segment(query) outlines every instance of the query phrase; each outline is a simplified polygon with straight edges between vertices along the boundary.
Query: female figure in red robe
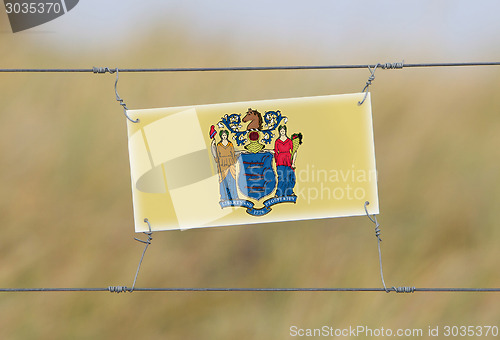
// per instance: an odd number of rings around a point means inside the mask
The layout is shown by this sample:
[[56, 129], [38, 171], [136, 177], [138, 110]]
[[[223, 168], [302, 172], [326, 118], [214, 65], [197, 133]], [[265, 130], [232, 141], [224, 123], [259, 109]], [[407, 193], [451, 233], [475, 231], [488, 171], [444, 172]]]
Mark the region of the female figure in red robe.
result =
[[278, 178], [276, 193], [276, 197], [287, 196], [294, 196], [293, 188], [294, 188], [296, 181], [295, 173], [292, 167], [292, 156], [291, 152], [293, 148], [293, 142], [287, 135], [287, 129], [285, 125], [281, 125], [278, 129], [280, 135], [275, 142], [274, 152]]

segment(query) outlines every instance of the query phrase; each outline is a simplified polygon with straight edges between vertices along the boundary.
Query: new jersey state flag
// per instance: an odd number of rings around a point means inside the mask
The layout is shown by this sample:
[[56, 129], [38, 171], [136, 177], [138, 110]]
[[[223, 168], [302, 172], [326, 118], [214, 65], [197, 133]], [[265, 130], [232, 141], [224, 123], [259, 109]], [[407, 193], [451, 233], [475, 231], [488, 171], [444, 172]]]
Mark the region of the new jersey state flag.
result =
[[147, 218], [153, 231], [222, 226], [365, 215], [364, 202], [369, 201], [370, 214], [379, 214], [370, 94], [362, 105], [358, 105], [364, 93], [352, 94], [230, 103], [127, 111], [131, 119], [139, 119], [138, 123], [128, 122], [129, 151], [135, 224], [135, 232], [147, 231], [148, 227], [143, 219]]

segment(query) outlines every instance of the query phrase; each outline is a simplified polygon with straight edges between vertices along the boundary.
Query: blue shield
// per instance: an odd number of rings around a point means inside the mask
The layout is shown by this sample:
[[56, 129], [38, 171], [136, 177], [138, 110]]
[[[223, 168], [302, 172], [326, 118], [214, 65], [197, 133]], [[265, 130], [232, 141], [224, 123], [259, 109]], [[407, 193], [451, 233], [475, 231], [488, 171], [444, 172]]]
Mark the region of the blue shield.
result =
[[258, 153], [242, 153], [238, 159], [239, 165], [238, 186], [243, 195], [253, 199], [259, 200], [266, 196], [270, 195], [276, 187], [276, 176], [272, 166], [273, 154], [269, 152], [260, 152]]

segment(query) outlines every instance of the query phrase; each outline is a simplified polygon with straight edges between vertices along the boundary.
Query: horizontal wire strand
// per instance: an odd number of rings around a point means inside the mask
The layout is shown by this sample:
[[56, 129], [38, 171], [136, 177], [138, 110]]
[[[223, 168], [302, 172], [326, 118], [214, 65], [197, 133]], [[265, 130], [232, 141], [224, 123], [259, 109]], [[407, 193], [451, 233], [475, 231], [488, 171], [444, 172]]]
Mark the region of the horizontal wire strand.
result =
[[[314, 70], [337, 69], [358, 69], [373, 68], [377, 65], [384, 69], [418, 68], [427, 67], [450, 67], [473, 66], [500, 66], [500, 62], [460, 62], [456, 63], [393, 63], [362, 64], [348, 65], [314, 65], [292, 66], [266, 66], [244, 67], [203, 67], [181, 68], [102, 68], [66, 69], [59, 68], [47, 69], [29, 68], [23, 69], [19, 68], [7, 69], [0, 69], [0, 72], [9, 73], [52, 73], [105, 73], [111, 70], [117, 70], [121, 72], [203, 72], [230, 71], [257, 71], [280, 70]], [[400, 67], [393, 67], [397, 64]]]
[[[133, 291], [136, 292], [140, 291], [145, 292], [383, 292], [387, 291], [383, 288], [174, 288], [139, 288], [135, 287]], [[120, 286], [116, 287], [111, 286], [106, 288], [0, 288], [0, 293], [5, 292], [78, 292], [132, 292], [129, 288]], [[411, 291], [398, 290], [393, 292], [400, 293], [429, 292], [500, 292], [500, 288], [416, 288], [412, 287]]]

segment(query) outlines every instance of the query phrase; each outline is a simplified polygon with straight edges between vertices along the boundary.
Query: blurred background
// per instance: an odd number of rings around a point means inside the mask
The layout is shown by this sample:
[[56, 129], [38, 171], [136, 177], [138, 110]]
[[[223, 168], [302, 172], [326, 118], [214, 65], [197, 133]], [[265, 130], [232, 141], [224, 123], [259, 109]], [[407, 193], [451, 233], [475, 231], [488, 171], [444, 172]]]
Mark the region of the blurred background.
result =
[[[0, 68], [201, 67], [345, 64], [500, 61], [500, 6], [497, 1], [290, 1], [111, 1], [83, 0], [72, 11], [58, 19], [28, 31], [12, 34], [3, 6], [0, 15]], [[88, 73], [0, 74], [0, 227], [0, 287], [106, 287], [110, 285], [131, 285], [144, 245], [133, 240], [134, 232], [125, 117], [114, 96], [114, 76]], [[379, 174], [380, 217], [385, 280], [388, 286], [445, 287], [500, 287], [498, 210], [500, 199], [498, 148], [500, 144], [499, 66], [379, 70], [371, 88], [377, 166]], [[0, 339], [288, 339], [290, 326], [302, 328], [365, 326], [375, 328], [423, 328], [448, 325], [500, 325], [499, 293], [416, 293], [412, 294], [358, 293], [131, 293], [118, 294], [102, 293], [0, 293]], [[365, 217], [348, 218], [154, 233], [137, 282], [137, 287], [381, 287], [376, 240], [372, 223]], [[131, 109], [361, 92], [369, 75], [368, 70], [290, 71], [120, 74], [119, 93]]]

